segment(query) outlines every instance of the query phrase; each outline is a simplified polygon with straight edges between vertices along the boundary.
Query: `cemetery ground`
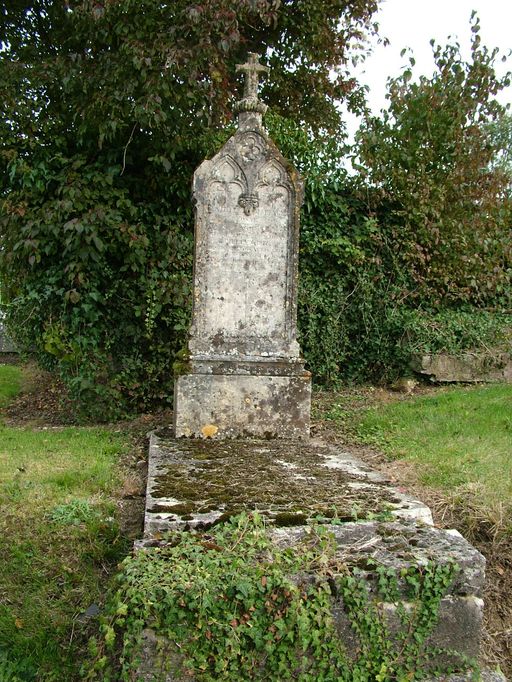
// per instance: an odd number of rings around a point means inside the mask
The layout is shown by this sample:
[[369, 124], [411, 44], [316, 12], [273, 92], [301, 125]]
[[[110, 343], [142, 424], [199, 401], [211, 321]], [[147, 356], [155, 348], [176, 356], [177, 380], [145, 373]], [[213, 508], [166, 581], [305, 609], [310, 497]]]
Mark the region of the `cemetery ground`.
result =
[[[81, 426], [75, 423], [73, 407], [59, 382], [31, 366], [0, 364], [0, 681], [33, 680], [80, 680], [79, 665], [86, 657], [88, 638], [96, 632], [107, 586], [120, 560], [130, 551], [133, 540], [141, 536], [148, 431], [170, 421], [170, 412], [140, 416], [130, 421], [106, 425]], [[437, 525], [457, 528], [487, 557], [486, 630], [484, 650], [487, 665], [512, 675], [512, 409], [512, 386], [489, 386], [442, 388], [418, 385], [404, 393], [381, 387], [344, 388], [334, 392], [315, 391], [313, 407], [313, 435], [336, 443], [396, 479], [396, 485], [406, 488], [432, 507]]]

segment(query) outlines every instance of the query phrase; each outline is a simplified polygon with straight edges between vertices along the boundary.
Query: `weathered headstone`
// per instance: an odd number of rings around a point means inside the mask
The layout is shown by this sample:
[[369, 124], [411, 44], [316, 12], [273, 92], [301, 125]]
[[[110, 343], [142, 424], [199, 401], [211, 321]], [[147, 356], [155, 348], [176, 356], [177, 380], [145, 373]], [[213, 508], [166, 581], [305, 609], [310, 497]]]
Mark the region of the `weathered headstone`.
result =
[[257, 95], [259, 73], [268, 69], [258, 63], [258, 55], [250, 54], [247, 63], [237, 67], [245, 76], [244, 97], [237, 104], [238, 130], [213, 159], [203, 162], [194, 175], [193, 191], [196, 208], [193, 315], [189, 343], [189, 373], [178, 377], [175, 388], [175, 433], [177, 437], [269, 437], [302, 438], [309, 436], [311, 380], [301, 358], [296, 329], [299, 216], [303, 187], [299, 174], [281, 154], [262, 127], [262, 116], [266, 108]]

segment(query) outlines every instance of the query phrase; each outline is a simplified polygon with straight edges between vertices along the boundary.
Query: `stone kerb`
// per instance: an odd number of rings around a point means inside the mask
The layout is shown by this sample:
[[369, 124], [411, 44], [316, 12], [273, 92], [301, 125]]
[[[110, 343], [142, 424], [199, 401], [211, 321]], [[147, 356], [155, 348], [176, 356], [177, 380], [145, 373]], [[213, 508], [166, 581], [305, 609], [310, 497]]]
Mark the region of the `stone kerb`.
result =
[[512, 352], [491, 349], [487, 351], [467, 351], [459, 355], [454, 355], [446, 353], [415, 355], [411, 358], [411, 367], [414, 371], [427, 377], [431, 380], [440, 383], [512, 383]]

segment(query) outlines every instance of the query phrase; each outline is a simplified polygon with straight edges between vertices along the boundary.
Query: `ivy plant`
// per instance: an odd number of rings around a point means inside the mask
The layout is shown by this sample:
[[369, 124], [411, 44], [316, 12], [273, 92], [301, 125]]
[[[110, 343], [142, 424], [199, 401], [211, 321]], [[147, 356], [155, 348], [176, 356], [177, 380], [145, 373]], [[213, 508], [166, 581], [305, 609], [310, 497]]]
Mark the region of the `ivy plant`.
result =
[[[140, 551], [122, 563], [103, 621], [101, 635], [90, 641], [91, 661], [83, 668], [86, 680], [130, 680], [141, 670], [144, 639], [149, 629], [159, 643], [154, 652], [154, 664], [164, 677], [170, 666], [203, 682], [252, 680], [318, 682], [360, 682], [420, 679], [432, 664], [431, 658], [440, 652], [429, 649], [427, 641], [437, 622], [440, 601], [459, 570], [453, 563], [404, 568], [399, 575], [389, 568], [373, 566], [378, 581], [373, 597], [363, 575], [336, 560], [334, 539], [324, 527], [311, 528], [298, 547], [282, 548], [273, 542], [263, 520], [256, 514], [244, 514], [205, 532], [183, 533], [169, 536], [166, 546]], [[336, 628], [333, 603], [342, 604], [358, 643], [355, 649], [348, 652]], [[394, 635], [382, 608], [383, 601], [394, 604], [403, 627]], [[401, 605], [403, 600], [413, 603], [413, 610]], [[463, 669], [468, 664], [462, 660], [459, 667]]]

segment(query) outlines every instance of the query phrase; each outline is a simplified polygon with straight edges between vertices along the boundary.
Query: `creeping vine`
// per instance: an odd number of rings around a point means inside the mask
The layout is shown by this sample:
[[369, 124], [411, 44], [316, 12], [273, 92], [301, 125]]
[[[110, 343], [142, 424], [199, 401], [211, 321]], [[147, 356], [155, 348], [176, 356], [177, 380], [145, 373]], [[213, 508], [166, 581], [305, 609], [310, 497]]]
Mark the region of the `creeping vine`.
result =
[[[381, 682], [419, 679], [432, 669], [440, 651], [428, 648], [428, 639], [437, 623], [440, 601], [459, 570], [455, 564], [412, 566], [397, 573], [392, 569], [374, 564], [372, 574], [378, 576], [372, 587], [366, 577], [336, 560], [334, 539], [325, 525], [308, 528], [298, 546], [284, 548], [275, 543], [261, 516], [244, 514], [207, 531], [171, 535], [166, 546], [142, 550], [124, 561], [103, 618], [100, 635], [90, 641], [91, 660], [83, 667], [86, 680], [139, 680], [151, 656], [151, 679], [163, 681], [170, 672], [190, 675], [198, 682], [254, 680], [316, 682]], [[342, 609], [356, 644], [349, 647], [341, 639], [334, 614]], [[395, 612], [401, 627], [392, 627], [389, 611]], [[459, 670], [468, 664], [461, 659], [457, 664]]]

